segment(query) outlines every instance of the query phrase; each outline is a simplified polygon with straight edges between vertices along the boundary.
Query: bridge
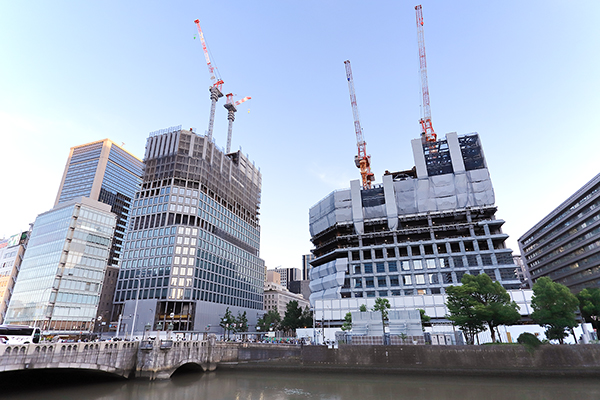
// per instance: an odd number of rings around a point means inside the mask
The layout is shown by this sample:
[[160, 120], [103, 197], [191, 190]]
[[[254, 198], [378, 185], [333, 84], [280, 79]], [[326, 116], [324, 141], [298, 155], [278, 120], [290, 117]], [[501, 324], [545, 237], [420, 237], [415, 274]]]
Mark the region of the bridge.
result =
[[300, 346], [292, 345], [269, 345], [246, 343], [233, 343], [217, 342], [213, 337], [207, 340], [189, 341], [156, 340], [152, 341], [86, 342], [68, 343], [46, 343], [19, 345], [0, 345], [0, 372], [25, 370], [62, 369], [74, 369], [100, 371], [121, 376], [126, 378], [167, 379], [178, 369], [185, 365], [197, 365], [204, 371], [211, 371], [216, 369], [219, 363], [281, 358], [300, 355]]

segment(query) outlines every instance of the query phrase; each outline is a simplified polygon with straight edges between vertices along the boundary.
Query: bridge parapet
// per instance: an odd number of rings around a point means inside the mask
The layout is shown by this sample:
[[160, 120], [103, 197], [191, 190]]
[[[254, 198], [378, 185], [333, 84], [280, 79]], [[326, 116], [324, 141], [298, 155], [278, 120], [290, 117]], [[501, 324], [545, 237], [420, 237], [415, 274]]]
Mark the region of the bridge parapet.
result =
[[69, 368], [98, 370], [119, 375], [127, 378], [135, 368], [139, 342], [78, 342], [76, 343], [47, 343], [20, 345], [0, 345], [0, 372], [31, 369]]

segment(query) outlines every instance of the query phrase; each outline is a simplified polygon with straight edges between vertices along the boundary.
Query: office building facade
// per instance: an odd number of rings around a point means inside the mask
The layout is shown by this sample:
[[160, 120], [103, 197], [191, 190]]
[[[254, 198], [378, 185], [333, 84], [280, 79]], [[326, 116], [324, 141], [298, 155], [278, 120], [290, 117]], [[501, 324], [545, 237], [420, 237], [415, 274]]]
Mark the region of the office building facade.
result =
[[117, 219], [110, 206], [84, 197], [80, 197], [57, 205], [51, 210], [38, 216], [35, 222], [6, 316], [6, 323], [38, 326], [50, 334], [72, 334], [92, 332], [95, 325], [102, 287], [110, 252], [112, 240]]
[[220, 319], [228, 307], [233, 314], [246, 312], [251, 325], [262, 312], [265, 271], [264, 261], [259, 257], [260, 230], [259, 215], [261, 184], [261, 173], [240, 151], [227, 154], [204, 136], [185, 130], [179, 126], [152, 133], [146, 142], [145, 167], [141, 189], [135, 196], [132, 215], [125, 243], [123, 261], [114, 298], [116, 312], [121, 315], [123, 330], [140, 333], [147, 323], [154, 330], [170, 326], [179, 331], [210, 330], [217, 332]]
[[118, 216], [110, 252], [98, 310], [98, 318], [103, 322], [108, 322], [112, 313], [114, 293], [122, 252], [123, 242], [134, 195], [140, 189], [143, 164], [141, 160], [109, 139], [104, 139], [71, 148], [55, 202], [55, 206], [81, 196], [107, 204], [111, 206], [111, 211]]
[[457, 133], [450, 133], [436, 142], [426, 142], [416, 138], [412, 143], [415, 167], [409, 170], [384, 173], [383, 183], [370, 188], [363, 188], [358, 180], [352, 181], [350, 189], [335, 191], [311, 208], [309, 212], [311, 240], [315, 247], [310, 276], [311, 304], [320, 299], [365, 298], [444, 294], [446, 286], [460, 284], [463, 274], [477, 275], [485, 273], [508, 289], [519, 289], [520, 283], [516, 276], [511, 250], [504, 245], [508, 236], [501, 231], [504, 221], [496, 219], [495, 197], [479, 137], [476, 133], [458, 137]]
[[18, 275], [20, 268], [30, 235], [31, 231], [26, 231], [14, 235], [4, 240], [0, 240], [0, 325], [4, 322], [6, 314]]
[[585, 288], [600, 287], [600, 174], [597, 175], [529, 230], [518, 240], [523, 260], [533, 283], [541, 277], [545, 276], [568, 287], [575, 293]]
[[302, 280], [309, 280], [309, 276], [310, 270], [312, 267], [309, 263], [314, 259], [314, 255], [312, 254], [305, 254], [307, 255], [302, 255]]

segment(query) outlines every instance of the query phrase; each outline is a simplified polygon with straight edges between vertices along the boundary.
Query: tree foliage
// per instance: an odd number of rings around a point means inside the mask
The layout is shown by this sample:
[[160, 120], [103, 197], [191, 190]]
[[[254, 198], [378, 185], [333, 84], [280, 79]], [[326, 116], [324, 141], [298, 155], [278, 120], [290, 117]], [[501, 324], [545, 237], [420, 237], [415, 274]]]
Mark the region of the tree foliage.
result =
[[267, 332], [272, 329], [273, 330], [278, 330], [281, 321], [281, 317], [279, 313], [275, 310], [270, 310], [257, 320], [257, 330], [263, 332]]
[[446, 289], [448, 295], [447, 306], [450, 313], [449, 319], [462, 328], [466, 333], [468, 342], [472, 344], [476, 334], [485, 330], [485, 324], [489, 328], [493, 342], [497, 341], [495, 329], [500, 325], [510, 325], [515, 323], [520, 319], [519, 308], [516, 302], [510, 300], [510, 296], [499, 282], [493, 282], [487, 274], [482, 274], [475, 276], [466, 273], [461, 280], [462, 286], [451, 286]]
[[423, 331], [425, 331], [425, 327], [427, 326], [431, 326], [431, 317], [427, 315], [424, 309], [418, 309], [418, 310], [420, 313], [422, 328]]
[[306, 306], [302, 313], [301, 320], [299, 326], [305, 328], [309, 327], [313, 325], [313, 313], [308, 306]]
[[221, 319], [219, 326], [225, 330], [223, 331], [228, 333], [227, 334], [229, 337], [229, 333], [234, 329], [233, 325], [236, 321], [229, 308], [228, 306], [224, 315]]
[[368, 310], [366, 304], [361, 304], [359, 307], [359, 311], [362, 312], [367, 312]]
[[289, 332], [295, 330], [301, 326], [302, 318], [302, 310], [299, 306], [297, 300], [291, 300], [286, 306], [286, 311], [282, 321], [281, 322], [281, 328], [285, 331]]
[[375, 300], [375, 304], [372, 310], [373, 311], [380, 311], [382, 314], [382, 319], [385, 321], [389, 320], [388, 319], [388, 314], [387, 309], [390, 309], [390, 304], [388, 299], [384, 298], [378, 298]]
[[352, 316], [351, 312], [347, 312], [344, 318], [344, 321], [341, 327], [342, 330], [344, 331], [348, 331], [352, 329]]
[[531, 304], [534, 311], [531, 315], [532, 319], [541, 326], [546, 328], [546, 336], [549, 340], [556, 339], [563, 345], [564, 339], [568, 334], [568, 331], [578, 325], [575, 317], [575, 313], [579, 305], [579, 301], [575, 295], [573, 295], [567, 287], [561, 284], [554, 282], [549, 277], [540, 277], [533, 286], [533, 290], [534, 294], [531, 301]]
[[579, 301], [579, 307], [584, 318], [586, 322], [592, 323], [594, 329], [599, 330], [600, 328], [600, 288], [587, 288], [576, 294]]
[[234, 332], [238, 333], [239, 332], [247, 332], [248, 330], [248, 321], [246, 313], [246, 310], [242, 313], [238, 312], [238, 316], [235, 318], [234, 327]]

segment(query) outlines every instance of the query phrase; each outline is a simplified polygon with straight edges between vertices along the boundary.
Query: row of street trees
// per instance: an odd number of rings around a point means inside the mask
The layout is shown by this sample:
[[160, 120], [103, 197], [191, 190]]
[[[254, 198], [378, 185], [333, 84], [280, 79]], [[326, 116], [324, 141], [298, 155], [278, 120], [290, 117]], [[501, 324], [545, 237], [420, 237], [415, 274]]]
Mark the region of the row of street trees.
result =
[[[499, 325], [512, 325], [520, 320], [519, 308], [515, 302], [511, 301], [508, 292], [497, 282], [493, 282], [488, 275], [482, 274], [475, 276], [467, 274], [461, 280], [462, 286], [451, 286], [446, 289], [447, 297], [446, 305], [449, 311], [448, 318], [461, 328], [469, 344], [473, 344], [477, 334], [489, 328], [494, 343], [496, 340], [496, 331]], [[557, 340], [562, 344], [569, 333], [575, 335], [573, 330], [578, 324], [576, 313], [579, 308], [583, 317], [597, 328], [600, 312], [600, 289], [584, 289], [576, 296], [564, 285], [554, 282], [550, 278], [542, 277], [537, 280], [533, 287], [533, 295], [531, 303], [533, 310], [531, 317], [533, 321], [546, 329], [545, 333], [548, 340]]]
[[287, 303], [285, 315], [282, 319], [279, 313], [275, 310], [270, 310], [257, 321], [257, 330], [263, 332], [267, 332], [271, 330], [275, 331], [280, 330], [285, 332], [287, 336], [292, 336], [297, 328], [305, 328], [313, 326], [313, 312], [307, 307], [303, 310], [295, 299]]

